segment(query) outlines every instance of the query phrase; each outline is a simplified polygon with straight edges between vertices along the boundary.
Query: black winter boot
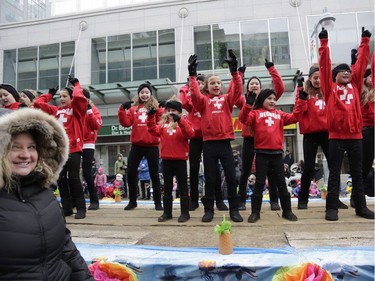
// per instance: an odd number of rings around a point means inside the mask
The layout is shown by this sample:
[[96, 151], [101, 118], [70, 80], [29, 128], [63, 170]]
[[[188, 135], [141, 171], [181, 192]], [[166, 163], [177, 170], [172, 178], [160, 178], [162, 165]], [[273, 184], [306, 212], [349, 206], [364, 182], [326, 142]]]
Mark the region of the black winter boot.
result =
[[204, 197], [201, 198], [202, 203], [204, 206], [204, 214], [201, 220], [203, 222], [210, 222], [213, 220], [214, 214], [214, 201], [213, 199], [209, 199]]
[[158, 222], [164, 222], [164, 221], [172, 219], [172, 211], [173, 197], [171, 196], [163, 196], [163, 198], [164, 210], [163, 215], [158, 218]]
[[217, 209], [221, 211], [224, 211], [228, 210], [228, 206], [225, 204], [223, 200], [216, 200], [216, 205]]
[[179, 218], [178, 217], [178, 222], [185, 222], [189, 220], [190, 219], [189, 210], [189, 206], [190, 200], [188, 196], [184, 196], [180, 198], [180, 206], [181, 214]]
[[237, 222], [242, 222], [243, 220], [242, 216], [240, 214], [238, 209], [239, 199], [240, 198], [236, 197], [234, 198], [230, 198], [228, 199], [229, 203], [229, 214], [232, 221]]
[[260, 219], [260, 213], [262, 202], [262, 200], [263, 196], [256, 196], [252, 195], [251, 200], [251, 208], [252, 212], [248, 219], [249, 224], [250, 223], [254, 223]]

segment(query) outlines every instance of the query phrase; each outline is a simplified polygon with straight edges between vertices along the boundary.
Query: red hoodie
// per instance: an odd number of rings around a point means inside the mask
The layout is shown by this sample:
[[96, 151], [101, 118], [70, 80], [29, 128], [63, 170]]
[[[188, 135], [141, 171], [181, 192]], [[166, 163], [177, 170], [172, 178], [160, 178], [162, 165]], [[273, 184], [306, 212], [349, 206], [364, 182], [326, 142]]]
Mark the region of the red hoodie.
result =
[[[136, 145], [143, 146], [158, 146], [160, 141], [159, 138], [150, 134], [147, 127], [147, 107], [146, 109], [142, 103], [138, 105], [133, 105], [129, 110], [125, 110], [121, 105], [118, 111], [118, 117], [120, 125], [124, 127], [128, 127], [132, 126], [131, 136], [130, 137], [131, 143]], [[157, 116], [160, 114], [158, 109]]]
[[83, 128], [87, 107], [88, 102], [86, 98], [83, 94], [82, 89], [78, 81], [74, 86], [74, 89], [71, 102], [69, 106], [64, 107], [48, 104], [52, 98], [52, 94], [43, 94], [35, 99], [34, 104], [34, 108], [39, 108], [45, 112], [49, 114], [53, 115], [61, 122], [64, 127], [69, 139], [70, 143], [70, 153], [82, 152], [83, 142]]
[[197, 80], [195, 76], [190, 76], [189, 81], [189, 85], [191, 93], [191, 98], [194, 108], [202, 115], [202, 121], [201, 125], [203, 137], [203, 141], [216, 140], [235, 139], [234, 134], [234, 130], [232, 120], [232, 113], [234, 104], [242, 94], [242, 79], [238, 72], [232, 73], [233, 86], [233, 90], [226, 94], [214, 95], [208, 94], [204, 95], [200, 92]]
[[147, 125], [150, 133], [155, 136], [160, 138], [160, 158], [167, 160], [187, 160], [189, 155], [189, 139], [194, 136], [194, 130], [189, 122], [186, 117], [182, 116], [175, 129], [170, 129], [168, 125], [172, 123], [166, 123], [162, 125], [156, 125], [155, 115], [151, 116], [153, 117], [148, 117]]
[[346, 85], [341, 85], [333, 82], [332, 77], [330, 54], [330, 51], [328, 45], [328, 38], [324, 38], [320, 40], [321, 46], [319, 49], [319, 66], [321, 87], [327, 106], [327, 123], [329, 135], [329, 139], [362, 139], [362, 118], [360, 102], [360, 93], [362, 88], [364, 73], [365, 73], [370, 52], [369, 43], [370, 38], [366, 37], [362, 37], [358, 52], [358, 56], [356, 66], [353, 70], [350, 83]]
[[97, 138], [98, 132], [102, 126], [102, 120], [101, 115], [98, 109], [95, 105], [91, 104], [91, 109], [87, 110], [85, 117], [84, 136], [84, 140], [83, 149], [88, 148], [95, 149], [95, 143]]

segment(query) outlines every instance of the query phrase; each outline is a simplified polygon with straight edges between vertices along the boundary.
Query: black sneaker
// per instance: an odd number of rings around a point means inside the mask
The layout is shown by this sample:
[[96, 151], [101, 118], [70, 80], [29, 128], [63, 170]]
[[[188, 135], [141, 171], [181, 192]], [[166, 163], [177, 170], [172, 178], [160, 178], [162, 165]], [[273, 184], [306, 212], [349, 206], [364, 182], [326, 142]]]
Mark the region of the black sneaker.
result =
[[216, 205], [217, 209], [221, 211], [225, 211], [229, 210], [227, 206], [224, 202], [225, 201], [219, 200], [221, 201], [216, 201]]
[[214, 214], [212, 211], [206, 211], [203, 216], [201, 220], [203, 222], [211, 222], [213, 220]]
[[159, 211], [163, 211], [164, 210], [161, 204], [155, 204], [155, 210]]
[[275, 211], [280, 210], [280, 207], [278, 202], [270, 202], [270, 207], [272, 211]]
[[340, 200], [339, 199], [339, 204], [338, 209], [348, 209], [349, 207]]
[[127, 206], [124, 207], [124, 210], [131, 210], [136, 208], [137, 206], [137, 202], [129, 202]]
[[242, 222], [243, 220], [243, 219], [239, 212], [237, 211], [230, 211], [230, 217], [233, 222]]
[[158, 218], [158, 222], [163, 222], [169, 220], [173, 219], [172, 218], [172, 214], [169, 214], [163, 213], [163, 215]]
[[77, 210], [77, 212], [75, 216], [75, 219], [84, 219], [86, 216], [86, 210], [79, 209], [81, 210]]
[[338, 219], [338, 210], [334, 209], [330, 209], [326, 210], [326, 212], [325, 219], [329, 221], [337, 221]]
[[364, 207], [362, 208], [357, 210], [356, 208], [356, 215], [367, 219], [374, 219], [374, 212], [366, 207]]
[[308, 204], [306, 203], [298, 202], [298, 209], [308, 209]]
[[254, 223], [258, 221], [260, 218], [260, 214], [258, 213], [252, 213], [248, 218], [248, 222], [250, 223]]
[[188, 221], [190, 219], [190, 215], [188, 214], [181, 214], [179, 218], [178, 217], [178, 222], [180, 222], [180, 223]]
[[291, 211], [285, 211], [282, 213], [282, 217], [290, 221], [297, 221], [298, 219], [296, 215]]
[[88, 210], [98, 210], [99, 208], [99, 203], [93, 203], [89, 205]]

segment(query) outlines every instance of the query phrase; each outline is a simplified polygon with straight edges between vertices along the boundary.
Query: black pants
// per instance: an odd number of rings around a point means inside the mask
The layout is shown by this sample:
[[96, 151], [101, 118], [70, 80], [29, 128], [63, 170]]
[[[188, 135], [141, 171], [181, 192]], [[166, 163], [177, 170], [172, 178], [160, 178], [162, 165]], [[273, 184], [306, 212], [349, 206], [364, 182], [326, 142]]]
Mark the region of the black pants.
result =
[[363, 180], [365, 181], [372, 167], [372, 166], [374, 159], [374, 128], [373, 126], [371, 127], [364, 127], [362, 131], [363, 139], [362, 138], [363, 148], [363, 161], [362, 168]]
[[163, 160], [162, 164], [163, 166], [164, 190], [164, 196], [172, 196], [173, 186], [173, 177], [176, 176], [180, 197], [188, 197], [187, 172], [187, 165], [186, 160]]
[[141, 160], [145, 155], [148, 162], [150, 176], [151, 178], [153, 190], [153, 195], [155, 204], [161, 204], [160, 178], [159, 177], [159, 147], [148, 147], [135, 145], [133, 144], [129, 153], [128, 162], [128, 172], [127, 176], [129, 191], [129, 202], [136, 202], [137, 198], [138, 180], [138, 167]]
[[255, 153], [254, 148], [254, 140], [253, 136], [248, 138], [244, 138], [243, 142], [242, 151], [242, 170], [239, 185], [239, 195], [242, 201], [245, 201], [247, 196], [247, 184], [248, 178], [250, 175]]
[[301, 179], [301, 189], [298, 195], [298, 201], [302, 203], [308, 203], [310, 185], [315, 173], [315, 161], [317, 153], [318, 148], [320, 145], [328, 162], [329, 160], [329, 147], [328, 132], [321, 132], [323, 133], [303, 134], [303, 144], [304, 164], [304, 168]]
[[256, 162], [257, 171], [256, 176], [256, 182], [254, 187], [254, 191], [253, 195], [256, 197], [262, 197], [262, 194], [266, 179], [267, 175], [268, 176], [273, 179], [271, 180], [277, 188], [280, 198], [285, 198], [290, 196], [286, 186], [284, 169], [283, 154], [271, 154], [257, 153]]
[[87, 185], [90, 198], [90, 202], [91, 204], [95, 203], [99, 203], [97, 192], [97, 191], [94, 185], [94, 181], [92, 173], [92, 163], [94, 159], [94, 155], [95, 151], [94, 149], [83, 149], [82, 158], [82, 166], [83, 176], [85, 181]]
[[190, 139], [189, 148], [190, 149], [189, 154], [189, 162], [190, 184], [190, 198], [191, 202], [198, 203], [199, 195], [199, 189], [198, 191], [199, 183], [199, 172], [201, 156], [203, 149], [203, 141], [200, 137], [199, 139]]
[[362, 164], [362, 140], [354, 140], [350, 139], [346, 140], [338, 139], [331, 139], [329, 142], [329, 169], [328, 190], [326, 202], [326, 209], [333, 209], [337, 210], [339, 205], [339, 198], [340, 190], [339, 185], [341, 168], [344, 152], [347, 152], [352, 180], [352, 197], [355, 203], [356, 208], [366, 207], [365, 197], [363, 189]]
[[237, 190], [235, 175], [235, 165], [230, 140], [214, 140], [210, 141], [203, 141], [203, 150], [204, 172], [206, 182], [205, 183], [205, 198], [215, 200], [215, 189], [217, 182], [217, 172], [218, 160], [221, 163], [224, 173], [227, 185], [228, 193], [228, 199], [236, 198], [237, 194]]
[[83, 188], [79, 174], [81, 162], [81, 153], [78, 152], [74, 153], [70, 153], [68, 160], [64, 166], [58, 180], [58, 185], [60, 193], [61, 199], [61, 203], [64, 211], [68, 212], [72, 210], [73, 202], [78, 210], [86, 210], [86, 207], [84, 195]]

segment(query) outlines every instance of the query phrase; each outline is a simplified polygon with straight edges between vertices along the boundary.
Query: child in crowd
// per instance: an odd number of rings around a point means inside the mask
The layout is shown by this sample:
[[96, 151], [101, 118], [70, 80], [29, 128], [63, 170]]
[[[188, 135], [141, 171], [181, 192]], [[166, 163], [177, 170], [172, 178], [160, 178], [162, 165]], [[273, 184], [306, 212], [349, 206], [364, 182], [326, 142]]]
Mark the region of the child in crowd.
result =
[[97, 193], [100, 199], [102, 199], [106, 194], [106, 190], [107, 176], [104, 172], [104, 171], [103, 167], [99, 167], [98, 170], [98, 172], [95, 177], [94, 181], [94, 185], [97, 191]]
[[[152, 86], [147, 83], [143, 83], [138, 88], [138, 94], [133, 101], [129, 101], [122, 104], [118, 111], [119, 124], [125, 127], [132, 127], [130, 139], [132, 144], [128, 158], [128, 172], [127, 176], [129, 192], [129, 203], [123, 210], [131, 210], [137, 207], [138, 171], [138, 167], [141, 160], [145, 155], [148, 162], [150, 175], [153, 189], [153, 197], [156, 210], [163, 210], [161, 202], [160, 180], [158, 170], [159, 172], [159, 138], [150, 134], [147, 128], [147, 112], [152, 109], [156, 109], [160, 106], [157, 100], [152, 94]], [[159, 107], [156, 117], [158, 122], [163, 111], [163, 109]]]
[[231, 91], [226, 94], [222, 94], [222, 83], [220, 77], [216, 75], [208, 75], [205, 80], [205, 85], [201, 93], [197, 80], [197, 55], [190, 56], [188, 61], [189, 79], [189, 86], [191, 93], [191, 99], [193, 106], [202, 116], [203, 154], [205, 180], [205, 196], [201, 199], [204, 206], [204, 214], [202, 218], [202, 222], [211, 222], [214, 216], [214, 203], [215, 195], [216, 173], [217, 166], [219, 159], [223, 168], [228, 188], [229, 214], [232, 221], [239, 222], [243, 221], [238, 209], [238, 201], [235, 173], [235, 164], [230, 141], [234, 139], [234, 130], [232, 122], [232, 115], [233, 107], [242, 93], [242, 80], [237, 70], [237, 60], [232, 50], [229, 50], [229, 59], [225, 60], [227, 63], [233, 79], [233, 86]]
[[31, 89], [24, 89], [19, 93], [20, 99], [21, 100], [19, 100], [21, 104], [20, 107], [31, 107], [33, 106], [33, 102], [34, 100], [38, 95], [36, 91]]
[[319, 35], [320, 42], [319, 55], [320, 77], [322, 91], [327, 107], [327, 124], [329, 136], [329, 167], [328, 190], [326, 202], [326, 211], [325, 220], [334, 221], [338, 220], [338, 213], [340, 189], [339, 184], [341, 167], [345, 151], [347, 153], [350, 167], [350, 171], [353, 181], [352, 197], [355, 207], [355, 211], [358, 216], [369, 219], [374, 219], [374, 212], [367, 208], [366, 200], [363, 188], [362, 165], [362, 119], [360, 99], [360, 92], [362, 94], [363, 80], [370, 54], [370, 50], [369, 43], [371, 35], [369, 31], [362, 28], [361, 43], [359, 47], [357, 61], [352, 71], [348, 64], [340, 64], [331, 70], [330, 50], [328, 46], [328, 32], [323, 28]]
[[3, 83], [5, 84], [0, 84], [0, 98], [2, 105], [3, 108], [12, 109], [10, 110], [15, 110], [19, 108], [21, 104], [20, 100], [20, 96], [18, 92], [12, 85]]
[[148, 165], [147, 160], [145, 157], [143, 157], [139, 165], [138, 170], [138, 175], [141, 187], [141, 195], [143, 200], [150, 199], [150, 178], [149, 169]]
[[189, 210], [189, 203], [187, 179], [187, 161], [189, 153], [189, 138], [194, 137], [194, 130], [185, 116], [182, 116], [182, 104], [175, 96], [166, 102], [165, 107], [165, 111], [158, 125], [156, 122], [156, 113], [155, 109], [150, 109], [148, 113], [148, 120], [147, 124], [149, 132], [154, 136], [160, 137], [160, 156], [162, 160], [164, 184], [164, 194], [163, 198], [164, 212], [158, 219], [159, 223], [172, 219], [172, 212], [173, 196], [172, 198], [174, 176], [176, 176], [180, 195], [180, 202], [181, 214], [177, 222], [185, 222], [190, 219]]
[[294, 112], [289, 114], [275, 108], [276, 100], [276, 92], [272, 89], [262, 89], [257, 97], [249, 96], [246, 101], [247, 104], [241, 109], [239, 117], [240, 121], [244, 124], [251, 127], [254, 132], [254, 145], [256, 153], [256, 168], [257, 168], [255, 189], [251, 199], [251, 206], [252, 212], [248, 219], [248, 223], [254, 223], [260, 219], [260, 213], [263, 195], [262, 193], [265, 183], [267, 174], [272, 170], [271, 174], [278, 189], [282, 211], [283, 209], [282, 217], [291, 221], [296, 221], [297, 217], [293, 213], [291, 209], [291, 199], [286, 185], [285, 178], [283, 160], [284, 126], [297, 122], [298, 107], [295, 107]]

